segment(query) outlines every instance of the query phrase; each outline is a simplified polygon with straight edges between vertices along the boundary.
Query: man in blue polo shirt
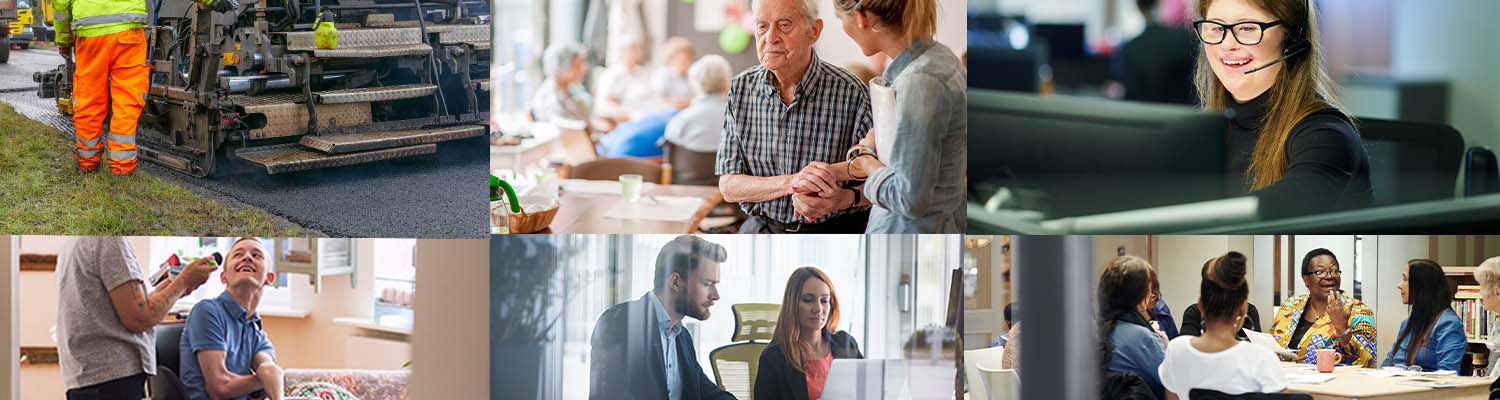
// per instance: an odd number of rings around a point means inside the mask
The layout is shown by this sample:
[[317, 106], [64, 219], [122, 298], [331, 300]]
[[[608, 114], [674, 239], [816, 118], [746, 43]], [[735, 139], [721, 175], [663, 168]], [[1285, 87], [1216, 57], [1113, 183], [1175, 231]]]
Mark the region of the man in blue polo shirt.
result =
[[268, 398], [274, 400], [283, 399], [283, 371], [275, 362], [274, 348], [262, 329], [261, 318], [255, 313], [265, 286], [275, 283], [276, 275], [266, 267], [266, 254], [261, 242], [254, 238], [240, 238], [233, 244], [226, 258], [221, 277], [226, 289], [219, 297], [198, 302], [190, 313], [180, 344], [182, 379], [191, 400], [225, 399], [235, 400]]

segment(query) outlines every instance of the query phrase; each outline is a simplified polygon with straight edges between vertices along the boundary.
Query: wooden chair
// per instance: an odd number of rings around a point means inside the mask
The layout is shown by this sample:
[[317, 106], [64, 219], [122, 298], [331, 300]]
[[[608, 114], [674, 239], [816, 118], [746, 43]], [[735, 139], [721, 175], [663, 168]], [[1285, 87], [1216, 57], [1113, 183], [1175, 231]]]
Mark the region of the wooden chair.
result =
[[664, 167], [669, 169], [673, 183], [685, 185], [718, 186], [718, 176], [714, 174], [716, 159], [716, 152], [700, 152], [687, 149], [662, 139], [659, 143], [664, 151]]
[[570, 177], [576, 179], [599, 180], [617, 180], [621, 175], [630, 174], [637, 174], [643, 176], [643, 181], [661, 184], [671, 184], [671, 176], [665, 172], [662, 166], [644, 159], [625, 157], [594, 160], [575, 165], [571, 169]]

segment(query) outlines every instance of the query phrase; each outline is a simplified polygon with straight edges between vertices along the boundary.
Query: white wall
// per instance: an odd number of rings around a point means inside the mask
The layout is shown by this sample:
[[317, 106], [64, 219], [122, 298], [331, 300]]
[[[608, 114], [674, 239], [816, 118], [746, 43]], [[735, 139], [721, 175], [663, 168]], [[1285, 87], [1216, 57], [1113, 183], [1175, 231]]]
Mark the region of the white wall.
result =
[[[1376, 315], [1377, 341], [1376, 363], [1381, 362], [1391, 349], [1391, 344], [1395, 342], [1401, 322], [1406, 318], [1409, 309], [1401, 301], [1399, 290], [1396, 285], [1400, 282], [1407, 261], [1413, 258], [1427, 258], [1429, 253], [1427, 236], [1382, 235], [1374, 237], [1379, 246], [1376, 262], [1378, 263], [1377, 274], [1380, 282], [1387, 282], [1372, 289], [1378, 296], [1375, 302], [1366, 304], [1373, 308]], [[1372, 288], [1366, 287], [1367, 292]]]
[[[1256, 265], [1253, 236], [1157, 236], [1155, 241], [1157, 261], [1154, 265], [1157, 269], [1163, 298], [1171, 309], [1175, 322], [1180, 326], [1184, 310], [1189, 306], [1196, 303], [1200, 291], [1202, 264], [1210, 259], [1224, 254], [1231, 250], [1241, 252], [1249, 258], [1247, 267], [1252, 268]], [[1247, 271], [1247, 276], [1252, 292], [1256, 290], [1255, 271]], [[1257, 304], [1258, 310], [1267, 306]]]
[[1500, 2], [1492, 0], [1447, 0], [1439, 1], [1401, 0], [1394, 3], [1392, 35], [1392, 74], [1396, 76], [1428, 77], [1433, 76], [1446, 78], [1450, 81], [1449, 119], [1454, 127], [1465, 136], [1467, 145], [1500, 146], [1500, 71], [1500, 42], [1493, 39], [1500, 36], [1500, 26], [1490, 20], [1500, 13]]
[[[824, 20], [824, 29], [815, 49], [819, 57], [836, 65], [842, 66], [851, 63], [865, 61], [866, 57], [862, 53], [855, 42], [846, 35], [830, 0], [817, 0], [819, 16]], [[938, 10], [936, 40], [952, 49], [955, 55], [961, 55], [967, 50], [967, 0], [936, 0]]]
[[490, 399], [489, 327], [489, 253], [487, 240], [425, 240], [419, 242], [416, 248], [418, 285], [422, 293], [429, 293], [416, 301], [415, 322], [413, 333], [413, 371], [408, 394], [411, 399]]

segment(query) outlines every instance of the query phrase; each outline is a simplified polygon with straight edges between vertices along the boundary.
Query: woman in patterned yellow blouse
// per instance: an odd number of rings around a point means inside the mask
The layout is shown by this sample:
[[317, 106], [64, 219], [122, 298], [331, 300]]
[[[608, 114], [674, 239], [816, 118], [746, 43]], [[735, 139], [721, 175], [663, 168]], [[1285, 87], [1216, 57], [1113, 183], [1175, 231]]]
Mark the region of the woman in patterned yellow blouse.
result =
[[1343, 294], [1339, 289], [1341, 278], [1338, 261], [1330, 250], [1319, 248], [1309, 252], [1302, 261], [1301, 272], [1308, 294], [1294, 296], [1284, 301], [1276, 311], [1271, 333], [1283, 347], [1296, 350], [1295, 361], [1303, 363], [1316, 363], [1316, 349], [1336, 349], [1342, 356], [1342, 365], [1370, 366], [1374, 358], [1376, 333], [1373, 311], [1361, 302]]

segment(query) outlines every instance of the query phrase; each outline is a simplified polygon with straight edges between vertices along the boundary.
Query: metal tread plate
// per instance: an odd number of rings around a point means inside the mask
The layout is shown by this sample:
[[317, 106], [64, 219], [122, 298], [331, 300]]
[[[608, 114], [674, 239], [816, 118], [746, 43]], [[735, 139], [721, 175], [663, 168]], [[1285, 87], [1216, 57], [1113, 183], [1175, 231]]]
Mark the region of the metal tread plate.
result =
[[[280, 96], [295, 96], [295, 101], [302, 101], [302, 95], [272, 95], [264, 96], [245, 97], [236, 103], [243, 105], [247, 113], [260, 113], [266, 117], [267, 123], [263, 128], [250, 131], [251, 140], [300, 135], [307, 132], [308, 117], [306, 105], [282, 98], [285, 102], [269, 102]], [[317, 110], [320, 128], [348, 127], [370, 123], [373, 119], [369, 103], [357, 102], [358, 103], [326, 104], [317, 106]], [[260, 103], [260, 97], [273, 97]]]
[[307, 148], [295, 143], [246, 148], [241, 148], [235, 152], [236, 156], [250, 163], [266, 168], [268, 174], [276, 174], [351, 165], [404, 157], [432, 154], [436, 153], [436, 144], [428, 144], [343, 154], [327, 154]]
[[[369, 28], [365, 29], [340, 29], [338, 36], [338, 48], [355, 47], [379, 47], [418, 44], [423, 44], [420, 30], [412, 28]], [[313, 31], [284, 32], [286, 39], [288, 51], [311, 51], [322, 50], [316, 48], [315, 39]]]
[[331, 135], [303, 136], [300, 141], [301, 145], [326, 153], [337, 154], [432, 143], [481, 136], [485, 134], [485, 127], [480, 125], [459, 125], [456, 126], [422, 129]]
[[321, 58], [372, 58], [428, 55], [432, 50], [428, 45], [417, 43], [419, 44], [409, 44], [382, 46], [340, 46], [334, 49], [317, 49], [311, 50], [315, 56]]
[[386, 101], [431, 96], [437, 89], [437, 85], [425, 84], [406, 84], [391, 86], [333, 90], [314, 92], [319, 104], [360, 103], [365, 102]]

